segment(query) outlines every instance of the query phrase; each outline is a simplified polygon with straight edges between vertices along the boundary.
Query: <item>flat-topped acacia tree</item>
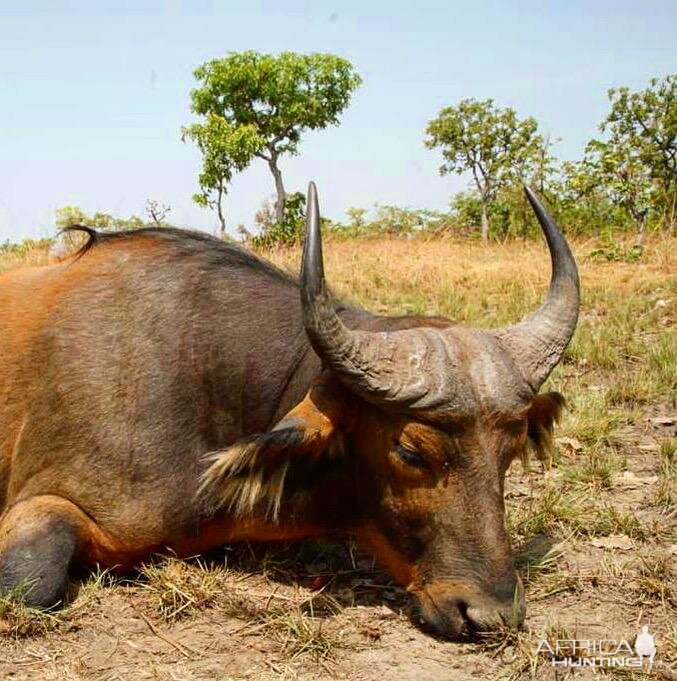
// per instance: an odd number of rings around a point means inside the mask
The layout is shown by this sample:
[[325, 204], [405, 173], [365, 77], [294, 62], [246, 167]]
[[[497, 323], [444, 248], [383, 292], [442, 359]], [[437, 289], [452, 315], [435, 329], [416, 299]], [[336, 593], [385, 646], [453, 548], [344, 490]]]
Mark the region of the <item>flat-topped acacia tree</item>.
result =
[[[338, 124], [339, 116], [349, 103], [353, 92], [362, 82], [349, 61], [331, 54], [300, 54], [285, 51], [277, 56], [246, 51], [206, 62], [193, 71], [199, 85], [191, 93], [192, 111], [205, 119], [183, 129], [184, 136], [195, 140], [202, 152], [206, 171], [200, 177], [202, 195], [195, 195], [198, 202], [217, 207], [233, 172], [244, 169], [256, 156], [266, 161], [274, 177], [276, 193], [275, 215], [278, 222], [284, 218], [285, 190], [278, 162], [281, 155], [297, 153], [302, 132]], [[214, 192], [217, 200], [211, 205], [204, 196]]]

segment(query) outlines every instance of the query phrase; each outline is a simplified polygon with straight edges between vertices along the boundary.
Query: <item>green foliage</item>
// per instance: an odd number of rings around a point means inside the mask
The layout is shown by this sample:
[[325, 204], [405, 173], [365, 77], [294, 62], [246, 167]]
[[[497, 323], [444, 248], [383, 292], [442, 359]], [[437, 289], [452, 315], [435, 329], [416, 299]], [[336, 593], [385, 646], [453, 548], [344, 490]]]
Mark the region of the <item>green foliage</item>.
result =
[[51, 247], [54, 242], [54, 238], [44, 238], [40, 239], [26, 238], [20, 242], [14, 243], [7, 240], [3, 243], [0, 243], [0, 254], [15, 255], [15, 256], [24, 257], [32, 251], [41, 250], [45, 250]]
[[[415, 210], [386, 205], [376, 205], [373, 220], [367, 217], [369, 211], [361, 208], [351, 208], [346, 211], [349, 218], [347, 223], [332, 222], [323, 218], [322, 223], [323, 232], [337, 238], [355, 238], [381, 235], [405, 237], [418, 233], [428, 231], [432, 233], [453, 230], [452, 218], [449, 214], [430, 210]], [[305, 228], [305, 196], [299, 192], [288, 195], [285, 210], [285, 219], [281, 222], [276, 222], [270, 204], [266, 203], [257, 214], [256, 220], [262, 233], [258, 236], [244, 235], [255, 248], [268, 248], [281, 245], [288, 246], [297, 244], [302, 241]]]
[[231, 53], [225, 58], [212, 60], [198, 67], [194, 73], [201, 86], [191, 92], [192, 110], [199, 115], [214, 115], [223, 119], [234, 129], [250, 125], [255, 135], [256, 154], [273, 150], [278, 154], [297, 153], [301, 134], [305, 130], [321, 129], [331, 124], [338, 125], [338, 116], [348, 104], [352, 93], [362, 81], [347, 60], [330, 54], [317, 54], [303, 55], [287, 51], [276, 56], [247, 51], [240, 53]]
[[417, 231], [428, 229], [438, 229], [446, 216], [440, 212], [423, 209], [410, 209], [387, 205], [377, 205], [375, 218], [372, 224], [372, 231], [377, 230], [381, 233], [390, 234], [411, 234]]
[[367, 209], [354, 207], [350, 207], [345, 212], [349, 219], [348, 225], [350, 229], [357, 231], [364, 230], [367, 224], [366, 219]]
[[349, 208], [346, 212], [349, 219], [346, 224], [336, 223], [329, 226], [329, 231], [336, 236], [349, 238], [362, 236], [377, 235], [408, 236], [418, 232], [426, 231], [437, 232], [453, 228], [449, 214], [431, 210], [402, 208], [394, 206], [376, 204], [373, 219], [367, 219], [368, 210], [361, 208]]
[[645, 231], [674, 228], [677, 223], [677, 75], [670, 75], [662, 80], [654, 79], [646, 90], [634, 93], [623, 87], [609, 91], [611, 110], [600, 127], [607, 137], [603, 140], [590, 140], [582, 160], [558, 164], [550, 153], [550, 140], [541, 138], [534, 119], [518, 120], [514, 111], [497, 109], [492, 101], [465, 100], [457, 106], [445, 109], [428, 125], [426, 146], [441, 148], [444, 160], [440, 173], [472, 173], [475, 190], [456, 194], [451, 203], [452, 215], [460, 230], [481, 227], [483, 234], [501, 238], [537, 234], [538, 230], [523, 194], [521, 184], [528, 183], [540, 193], [557, 219], [572, 234], [595, 234], [610, 244], [619, 231], [636, 230], [638, 248], [622, 255], [606, 247], [599, 248], [596, 256], [634, 260], [641, 247]]
[[[626, 87], [608, 91], [612, 109], [599, 128], [607, 135], [605, 140], [592, 139], [587, 145], [583, 159], [577, 162], [565, 162], [561, 166], [552, 203], [560, 221], [568, 226], [572, 233], [600, 235], [607, 244], [596, 251], [593, 257], [631, 261], [637, 258], [643, 242], [645, 231], [674, 228], [677, 194], [675, 163], [677, 158], [677, 77], [669, 76], [661, 81], [654, 79], [646, 90], [633, 94]], [[626, 253], [619, 253], [613, 245], [616, 232], [636, 230], [638, 247]]]
[[627, 248], [621, 244], [617, 243], [607, 243], [604, 245], [600, 246], [592, 251], [589, 256], [591, 259], [609, 262], [635, 262], [641, 258], [643, 253], [642, 249], [637, 246]]
[[643, 233], [647, 217], [654, 201], [654, 187], [649, 170], [641, 161], [635, 149], [625, 146], [619, 146], [597, 140], [591, 140], [587, 146], [585, 162], [590, 166], [598, 183], [602, 184], [611, 203], [625, 210], [636, 226], [638, 233]]
[[635, 225], [640, 245], [647, 222], [662, 222], [668, 227], [674, 226], [677, 197], [677, 75], [671, 75], [662, 80], [653, 79], [647, 89], [633, 93], [627, 87], [609, 90], [611, 110], [600, 126], [606, 137], [605, 141], [591, 140], [586, 149], [586, 162], [593, 168], [597, 181], [602, 184], [613, 204], [622, 208]]
[[[474, 231], [480, 226], [481, 218], [481, 200], [477, 191], [470, 190], [458, 192], [452, 197], [451, 206], [451, 211], [461, 225], [464, 225], [472, 233], [480, 233]], [[493, 215], [490, 215], [490, 224], [495, 226], [496, 222]], [[490, 214], [493, 207], [494, 206], [490, 206]]]
[[225, 234], [226, 223], [223, 202], [228, 186], [234, 174], [246, 168], [259, 147], [260, 141], [254, 125], [236, 125], [215, 113], [208, 113], [205, 123], [195, 123], [183, 128], [182, 135], [183, 140], [189, 139], [195, 142], [202, 154], [203, 164], [198, 180], [201, 190], [193, 195], [193, 200], [200, 205], [216, 210], [219, 219], [221, 235]]
[[627, 222], [614, 205], [589, 158], [585, 158], [579, 162], [566, 162], [562, 163], [554, 194], [553, 206], [560, 222], [567, 225], [568, 232], [575, 235], [586, 234], [604, 235], [610, 239], [616, 229], [625, 230]]
[[[360, 207], [347, 209], [347, 222], [332, 224], [325, 220], [325, 228], [336, 236], [386, 235], [407, 236], [421, 232], [490, 236], [501, 239], [541, 234], [524, 194], [523, 183], [531, 184], [569, 235], [595, 235], [598, 244], [590, 254], [591, 259], [632, 262], [640, 258], [643, 232], [677, 227], [677, 73], [651, 81], [646, 89], [634, 93], [623, 87], [609, 91], [610, 110], [600, 126], [603, 138], [589, 141], [582, 160], [558, 163], [550, 152], [551, 140], [540, 135], [534, 118], [519, 119], [513, 109], [497, 107], [493, 100], [462, 100], [457, 106], [444, 108], [426, 127], [426, 147], [441, 149], [443, 161], [439, 173], [470, 173], [474, 188], [455, 194], [448, 213], [376, 204], [374, 212]], [[286, 52], [276, 56], [247, 51], [207, 62], [194, 71], [199, 86], [191, 93], [192, 109], [202, 120], [183, 128], [183, 139], [193, 141], [202, 152], [203, 164], [195, 201], [216, 210], [225, 236], [223, 201], [233, 175], [247, 167], [255, 157], [266, 160], [276, 180], [277, 202], [256, 214], [261, 234], [253, 238], [243, 226], [240, 231], [257, 246], [298, 244], [303, 231], [304, 199], [299, 193], [285, 194], [277, 161], [281, 154], [297, 154], [303, 132], [336, 124], [361, 80], [348, 61], [329, 54], [302, 55]], [[59, 228], [82, 222], [101, 230], [125, 230], [163, 223], [170, 209], [152, 200], [146, 206], [147, 219], [134, 215], [123, 219], [101, 211], [88, 216], [75, 205], [58, 208], [56, 222]], [[24, 253], [44, 243], [27, 240], [21, 244], [0, 244], [1, 253]], [[635, 247], [619, 246], [618, 233], [634, 230], [639, 234]]]
[[469, 99], [460, 102], [458, 106], [443, 108], [438, 117], [428, 123], [426, 145], [430, 148], [441, 147], [444, 162], [440, 169], [440, 174], [471, 172], [476, 179], [478, 188], [492, 196], [507, 179], [512, 179], [526, 165], [532, 164], [540, 147], [536, 133], [538, 125], [534, 118], [530, 118], [520, 121], [512, 108], [498, 109], [491, 99], [480, 101]]
[[[338, 124], [340, 114], [349, 103], [353, 92], [362, 83], [349, 61], [333, 55], [316, 53], [304, 55], [286, 51], [277, 56], [247, 51], [208, 61], [193, 72], [199, 86], [191, 92], [192, 112], [206, 118], [206, 123], [189, 126], [183, 130], [183, 137], [195, 140], [203, 155], [203, 171], [199, 179], [201, 191], [193, 197], [198, 203], [218, 208], [233, 173], [242, 170], [256, 157], [266, 160], [275, 179], [277, 196], [276, 219], [279, 224], [285, 221], [284, 206], [286, 196], [277, 162], [280, 155], [297, 153], [302, 133]], [[225, 227], [220, 211], [221, 224]]]
[[288, 195], [285, 205], [285, 212], [283, 220], [279, 222], [272, 220], [261, 219], [262, 233], [251, 238], [252, 245], [256, 248], [269, 248], [275, 246], [291, 246], [301, 242], [304, 233], [305, 221], [305, 210], [306, 196], [300, 192], [296, 192]]
[[663, 79], [652, 79], [648, 88], [642, 91], [632, 93], [626, 86], [608, 91], [612, 109], [600, 127], [608, 134], [610, 147], [617, 153], [619, 149], [630, 150], [636, 155], [636, 161], [648, 169], [650, 176], [660, 184], [666, 196], [677, 191], [677, 74], [672, 74]]
[[57, 228], [62, 229], [79, 224], [83, 224], [101, 231], [126, 231], [140, 228], [152, 225], [157, 226], [156, 222], [150, 223], [135, 214], [127, 218], [122, 218], [116, 217], [110, 214], [98, 211], [91, 215], [87, 215], [80, 207], [74, 206], [66, 206], [57, 209], [55, 221]]
[[[522, 185], [514, 182], [501, 188], [487, 209], [489, 224], [489, 236], [499, 239], [519, 237], [525, 238], [541, 234], [525, 195]], [[457, 231], [472, 236], [478, 236], [477, 228], [481, 225], [482, 203], [479, 193], [471, 190], [457, 193], [453, 198], [451, 204], [451, 216], [453, 221], [457, 226]], [[552, 191], [540, 193], [546, 201], [551, 197]]]
[[440, 174], [471, 172], [480, 198], [483, 238], [487, 238], [489, 229], [488, 208], [495, 199], [499, 191], [519, 178], [525, 178], [539, 169], [542, 174], [550, 163], [548, 146], [537, 132], [538, 124], [534, 118], [520, 120], [512, 108], [497, 108], [492, 99], [481, 101], [468, 99], [460, 102], [457, 106], [443, 108], [436, 119], [430, 121], [426, 130], [427, 136], [425, 143], [428, 148], [441, 148], [444, 162], [440, 168]]

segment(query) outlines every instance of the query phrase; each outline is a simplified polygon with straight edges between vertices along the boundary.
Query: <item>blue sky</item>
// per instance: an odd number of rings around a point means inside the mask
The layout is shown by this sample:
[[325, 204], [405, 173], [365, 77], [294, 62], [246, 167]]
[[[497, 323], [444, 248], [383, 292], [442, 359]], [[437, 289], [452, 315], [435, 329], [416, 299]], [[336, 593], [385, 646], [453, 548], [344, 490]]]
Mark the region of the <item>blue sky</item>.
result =
[[[560, 158], [577, 159], [607, 110], [606, 89], [620, 84], [642, 89], [651, 77], [677, 72], [677, 3], [673, 0], [600, 0], [471, 2], [325, 1], [249, 2], [58, 2], [46, 2], [2, 2], [0, 12], [0, 240], [52, 234], [55, 208], [72, 204], [122, 215], [141, 213], [148, 197], [171, 205], [173, 223], [211, 231], [217, 222], [210, 212], [191, 203], [201, 159], [195, 149], [180, 141], [180, 126], [191, 121], [188, 93], [193, 85], [192, 69], [207, 59], [246, 49], [275, 53], [283, 50], [332, 52], [350, 59], [365, 80], [338, 127], [305, 135], [299, 156], [281, 161], [287, 190], [304, 189], [309, 178], [317, 181], [324, 214], [342, 220], [346, 207], [371, 207], [375, 203], [444, 209], [452, 193], [468, 184], [465, 177], [438, 177], [439, 155], [423, 147], [424, 126], [443, 107], [468, 97], [487, 98], [538, 119], [543, 131], [563, 140], [555, 148]], [[233, 181], [226, 208], [231, 230], [241, 222], [252, 227], [254, 213], [273, 190], [273, 179], [260, 160]]]

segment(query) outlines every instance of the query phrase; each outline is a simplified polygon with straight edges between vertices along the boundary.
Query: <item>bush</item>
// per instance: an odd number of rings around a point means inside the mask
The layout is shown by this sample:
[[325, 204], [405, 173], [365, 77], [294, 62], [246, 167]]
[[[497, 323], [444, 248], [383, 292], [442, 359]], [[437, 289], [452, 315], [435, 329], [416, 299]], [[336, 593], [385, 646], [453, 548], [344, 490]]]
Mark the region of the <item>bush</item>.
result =
[[250, 237], [251, 245], [255, 248], [269, 248], [275, 246], [291, 246], [301, 242], [303, 237], [305, 225], [305, 209], [306, 197], [300, 192], [295, 192], [286, 196], [284, 219], [280, 222], [274, 222], [274, 212], [268, 201], [256, 214], [256, 221], [262, 231], [260, 235]]
[[349, 238], [372, 235], [407, 236], [426, 231], [437, 232], [455, 227], [449, 214], [436, 211], [422, 209], [418, 210], [378, 204], [375, 207], [376, 213], [373, 220], [366, 220], [368, 210], [361, 208], [349, 208], [346, 212], [349, 220], [346, 224], [336, 223], [329, 225], [329, 231], [337, 236]]
[[0, 254], [7, 255], [15, 255], [21, 257], [25, 256], [32, 251], [39, 250], [48, 250], [54, 243], [54, 238], [47, 238], [37, 239], [27, 238], [18, 243], [13, 243], [8, 240], [0, 244]]
[[132, 215], [128, 218], [119, 218], [107, 213], [97, 211], [93, 215], [89, 216], [80, 208], [76, 206], [66, 206], [57, 209], [55, 222], [58, 229], [64, 229], [74, 225], [82, 224], [101, 231], [125, 231], [150, 226], [159, 226], [156, 221], [148, 222], [136, 215]]

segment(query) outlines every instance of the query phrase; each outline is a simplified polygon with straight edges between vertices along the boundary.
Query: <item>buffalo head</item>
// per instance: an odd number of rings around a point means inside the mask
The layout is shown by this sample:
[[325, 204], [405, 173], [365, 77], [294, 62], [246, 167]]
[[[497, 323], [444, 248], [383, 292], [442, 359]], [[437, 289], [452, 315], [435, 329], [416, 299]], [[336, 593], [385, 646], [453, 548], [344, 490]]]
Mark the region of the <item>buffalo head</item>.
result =
[[513, 326], [492, 330], [468, 328], [442, 319], [401, 318], [392, 319], [338, 310], [324, 277], [316, 188], [310, 184], [300, 290], [305, 331], [323, 367], [305, 398], [269, 432], [243, 441], [217, 457], [207, 473], [207, 483], [219, 482], [220, 501], [241, 515], [258, 512], [262, 504], [278, 523], [314, 526], [348, 530], [373, 549], [394, 576], [416, 598], [421, 619], [438, 634], [455, 635], [467, 628], [485, 630], [522, 623], [525, 608], [522, 587], [514, 569], [505, 521], [504, 478], [511, 461], [523, 451], [530, 439], [538, 444], [559, 414], [562, 398], [556, 393], [538, 394], [540, 387], [561, 358], [576, 326], [579, 306], [579, 282], [575, 263], [564, 236], [530, 189], [525, 190], [549, 245], [553, 275], [544, 305]]

